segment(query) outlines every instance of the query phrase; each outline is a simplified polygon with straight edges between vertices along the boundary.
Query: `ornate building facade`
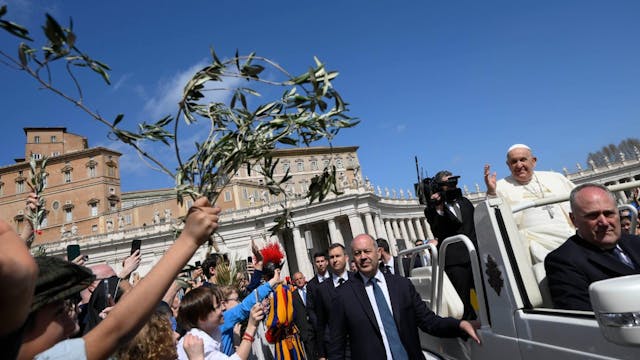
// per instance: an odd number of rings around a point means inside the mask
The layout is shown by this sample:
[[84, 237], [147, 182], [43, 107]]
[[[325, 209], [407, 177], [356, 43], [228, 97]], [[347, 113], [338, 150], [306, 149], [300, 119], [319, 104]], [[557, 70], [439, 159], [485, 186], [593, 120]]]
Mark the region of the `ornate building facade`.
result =
[[[332, 242], [349, 243], [354, 236], [365, 231], [375, 236], [389, 239], [394, 253], [411, 245], [417, 239], [430, 238], [430, 231], [421, 207], [409, 191], [375, 191], [367, 179], [363, 179], [357, 155], [358, 146], [346, 147], [317, 147], [276, 150], [273, 157], [279, 161], [275, 172], [276, 178], [288, 172], [292, 176], [285, 188], [287, 199], [282, 195], [273, 196], [264, 190], [264, 180], [255, 169], [244, 168], [235, 175], [233, 181], [222, 190], [217, 203], [223, 210], [220, 227], [215, 238], [219, 251], [228, 254], [231, 259], [244, 259], [249, 255], [251, 239], [277, 239], [285, 248], [287, 255], [285, 275], [300, 270], [309, 278], [313, 273], [310, 257], [315, 251], [325, 251]], [[173, 242], [177, 218], [186, 214], [191, 201], [179, 206], [172, 188], [121, 193], [118, 166], [120, 153], [101, 147], [89, 148], [87, 138], [67, 132], [65, 127], [54, 128], [25, 128], [26, 141], [25, 156], [12, 164], [0, 168], [0, 214], [21, 232], [25, 225], [24, 202], [29, 190], [25, 183], [30, 180], [29, 159], [47, 157], [47, 186], [44, 192], [46, 216], [33, 247], [42, 246], [48, 254], [64, 256], [68, 244], [79, 244], [83, 254], [89, 255], [88, 265], [105, 262], [117, 268], [120, 261], [129, 254], [131, 239], [142, 239], [143, 260], [139, 272], [144, 275]], [[303, 196], [312, 178], [329, 165], [335, 165], [340, 196], [330, 196], [322, 202], [310, 204]], [[292, 226], [272, 236], [268, 230], [280, 214], [284, 203], [294, 213]], [[202, 247], [191, 261], [203, 260], [209, 250]]]
[[[263, 189], [264, 181], [255, 169], [241, 169], [221, 192], [217, 203], [223, 210], [215, 241], [220, 252], [225, 253], [234, 261], [243, 261], [250, 253], [250, 240], [271, 239], [279, 241], [286, 251], [287, 260], [284, 270], [285, 275], [301, 270], [307, 278], [313, 276], [312, 253], [326, 250], [331, 243], [348, 244], [355, 235], [365, 232], [389, 240], [393, 254], [412, 245], [416, 239], [428, 239], [433, 237], [423, 213], [423, 207], [410, 191], [373, 187], [363, 175], [357, 156], [358, 146], [346, 147], [319, 147], [276, 150], [273, 157], [278, 160], [276, 176], [289, 172], [292, 178], [286, 187], [287, 197], [270, 195]], [[49, 255], [64, 256], [68, 244], [79, 244], [83, 254], [89, 255], [88, 265], [106, 262], [117, 269], [130, 250], [132, 239], [142, 239], [142, 260], [139, 273], [145, 275], [174, 241], [177, 218], [186, 214], [191, 201], [179, 206], [173, 189], [158, 189], [122, 193], [120, 188], [119, 153], [105, 148], [89, 148], [86, 138], [66, 132], [66, 128], [25, 128], [26, 142], [24, 158], [17, 159], [15, 164], [0, 167], [0, 214], [21, 232], [25, 225], [24, 201], [29, 190], [26, 183], [30, 178], [28, 159], [48, 156], [47, 187], [44, 191], [46, 218], [34, 247], [42, 246]], [[608, 165], [602, 168], [579, 169], [573, 174], [565, 170], [565, 175], [577, 184], [592, 181], [608, 184], [640, 179], [640, 154], [635, 158]], [[336, 166], [340, 196], [331, 195], [320, 203], [311, 203], [302, 196], [313, 177], [331, 164]], [[272, 236], [268, 230], [285, 205], [293, 212], [293, 225]], [[485, 199], [485, 194], [479, 190], [472, 194], [464, 188], [465, 196], [476, 203]], [[203, 246], [194, 256], [191, 262], [202, 261], [210, 250]]]

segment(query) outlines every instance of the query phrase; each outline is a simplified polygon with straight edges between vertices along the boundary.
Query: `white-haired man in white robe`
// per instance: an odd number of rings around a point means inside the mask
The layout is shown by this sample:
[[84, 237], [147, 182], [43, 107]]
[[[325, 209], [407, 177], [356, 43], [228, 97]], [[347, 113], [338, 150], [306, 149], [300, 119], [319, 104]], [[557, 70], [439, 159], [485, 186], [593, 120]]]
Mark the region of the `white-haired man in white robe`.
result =
[[[568, 195], [575, 185], [563, 175], [554, 172], [534, 171], [537, 159], [532, 153], [531, 148], [523, 144], [515, 144], [508, 149], [506, 163], [511, 171], [511, 175], [496, 182], [496, 173], [491, 174], [490, 165], [486, 164], [484, 168], [484, 177], [487, 188], [487, 196], [499, 196], [512, 206], [519, 203], [533, 201], [544, 198]], [[546, 255], [563, 243], [576, 232], [572, 224], [569, 215], [570, 210], [568, 201], [540, 207], [530, 208], [515, 214], [515, 219], [522, 239], [527, 239], [533, 265], [543, 261]]]

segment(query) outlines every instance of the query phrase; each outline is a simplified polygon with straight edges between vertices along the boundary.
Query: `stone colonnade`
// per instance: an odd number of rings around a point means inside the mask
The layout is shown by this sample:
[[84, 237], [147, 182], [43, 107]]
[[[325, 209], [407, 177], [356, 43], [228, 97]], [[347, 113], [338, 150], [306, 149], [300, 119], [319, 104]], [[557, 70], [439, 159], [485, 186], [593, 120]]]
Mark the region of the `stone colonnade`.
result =
[[[217, 239], [220, 252], [229, 254], [229, 259], [235, 262], [242, 261], [251, 255], [251, 240], [268, 240], [280, 242], [286, 252], [287, 260], [283, 269], [283, 275], [290, 275], [296, 271], [302, 271], [309, 280], [314, 274], [312, 259], [313, 252], [326, 251], [333, 242], [343, 244], [349, 249], [350, 242], [357, 235], [367, 233], [376, 238], [388, 239], [392, 254], [396, 255], [399, 250], [412, 247], [416, 239], [429, 239], [433, 237], [423, 213], [424, 207], [415, 199], [394, 199], [384, 198], [364, 189], [355, 189], [340, 196], [327, 199], [320, 203], [309, 204], [306, 199], [296, 199], [290, 202], [290, 209], [294, 215], [292, 227], [272, 236], [268, 230], [273, 224], [274, 218], [282, 213], [279, 204], [254, 208], [231, 211], [221, 214], [221, 222]], [[142, 249], [143, 263], [139, 269], [140, 276], [144, 276], [172, 244], [173, 230], [165, 225], [155, 225], [142, 228], [96, 236], [89, 236], [76, 239], [90, 259], [87, 265], [106, 262], [117, 267], [128, 250], [132, 238], [143, 239]], [[64, 255], [67, 241], [47, 244], [47, 253], [54, 255]], [[206, 247], [201, 247], [189, 263], [203, 261], [206, 256]]]

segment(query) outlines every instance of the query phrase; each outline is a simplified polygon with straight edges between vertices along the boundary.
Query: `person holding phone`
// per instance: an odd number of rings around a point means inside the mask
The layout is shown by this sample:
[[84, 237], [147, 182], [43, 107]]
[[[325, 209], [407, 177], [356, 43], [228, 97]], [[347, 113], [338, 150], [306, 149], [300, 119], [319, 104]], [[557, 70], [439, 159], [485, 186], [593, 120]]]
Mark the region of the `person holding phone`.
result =
[[[29, 327], [25, 337], [31, 339], [30, 346], [21, 348], [21, 357], [26, 358], [34, 358], [37, 354], [43, 358], [63, 358], [72, 360], [85, 359], [91, 360], [108, 358], [116, 349], [134, 336], [147, 321], [178, 273], [200, 246], [207, 242], [211, 235], [218, 227], [218, 216], [220, 208], [212, 207], [208, 200], [203, 197], [196, 200], [189, 210], [183, 230], [174, 243], [151, 270], [113, 309], [108, 316], [93, 329], [81, 338], [64, 340], [64, 335], [48, 336], [38, 333], [38, 329], [48, 328], [57, 317], [67, 319], [68, 313], [59, 312], [60, 308], [55, 306], [42, 306], [37, 313], [33, 313], [33, 327]], [[56, 299], [55, 282], [39, 288], [40, 298], [46, 303], [53, 301], [63, 303], [63, 299]], [[57, 280], [49, 276], [39, 276], [42, 282]], [[89, 284], [83, 280], [77, 291]], [[51, 291], [50, 296], [43, 296], [42, 291]], [[63, 265], [70, 266], [77, 272], [77, 265]]]

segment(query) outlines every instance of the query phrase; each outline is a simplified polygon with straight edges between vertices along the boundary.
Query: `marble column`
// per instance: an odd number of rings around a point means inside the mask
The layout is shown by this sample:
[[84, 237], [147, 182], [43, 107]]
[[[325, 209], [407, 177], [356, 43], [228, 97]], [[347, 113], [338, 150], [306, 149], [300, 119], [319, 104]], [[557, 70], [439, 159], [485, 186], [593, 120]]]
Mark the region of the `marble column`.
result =
[[429, 224], [425, 217], [421, 221], [423, 225], [426, 230], [426, 235], [428, 240], [434, 239], [434, 236], [432, 232]]
[[404, 219], [402, 219], [397, 222], [399, 222], [399, 226], [401, 233], [401, 238], [405, 240], [406, 243], [409, 243], [411, 240], [408, 233], [406, 225]]
[[373, 237], [374, 239], [378, 238], [377, 232], [376, 231], [374, 227], [372, 216], [370, 212], [366, 212], [364, 215], [365, 219], [366, 229], [367, 233]]
[[332, 244], [333, 243], [339, 243], [343, 245], [345, 245], [342, 237], [340, 232], [338, 230], [336, 224], [335, 219], [332, 218], [328, 220], [328, 224], [329, 232]]
[[386, 233], [385, 229], [382, 224], [382, 222], [380, 218], [380, 215], [374, 213], [373, 216], [375, 229], [378, 236], [379, 237], [383, 238], [388, 239], [388, 235]]
[[413, 218], [415, 219], [411, 219], [416, 229], [418, 238], [422, 240], [426, 239], [425, 238], [424, 231], [423, 233], [422, 225], [419, 218]]
[[397, 249], [397, 243], [392, 226], [392, 220], [387, 219], [385, 222], [386, 227], [388, 236], [389, 237], [385, 239], [389, 242], [390, 251], [391, 255], [396, 256], [398, 252]]
[[407, 219], [403, 222], [405, 222], [408, 230], [411, 244], [412, 244], [417, 240], [416, 233], [414, 228], [412, 219]]
[[355, 213], [357, 214], [352, 214], [348, 215], [349, 222], [351, 227], [352, 237], [365, 233], [364, 227], [360, 215], [360, 214]]
[[292, 230], [294, 245], [295, 253], [299, 271], [303, 273], [307, 279], [311, 279], [314, 274], [312, 265], [308, 255], [305, 240], [302, 236], [299, 227], [295, 226]]
[[391, 223], [391, 220], [387, 219], [385, 220], [384, 220], [387, 236], [386, 240], [392, 241], [392, 239], [395, 243], [395, 238], [393, 230]]
[[398, 239], [402, 237], [400, 233], [398, 222], [398, 220], [396, 219], [392, 219], [392, 224], [394, 239]]

